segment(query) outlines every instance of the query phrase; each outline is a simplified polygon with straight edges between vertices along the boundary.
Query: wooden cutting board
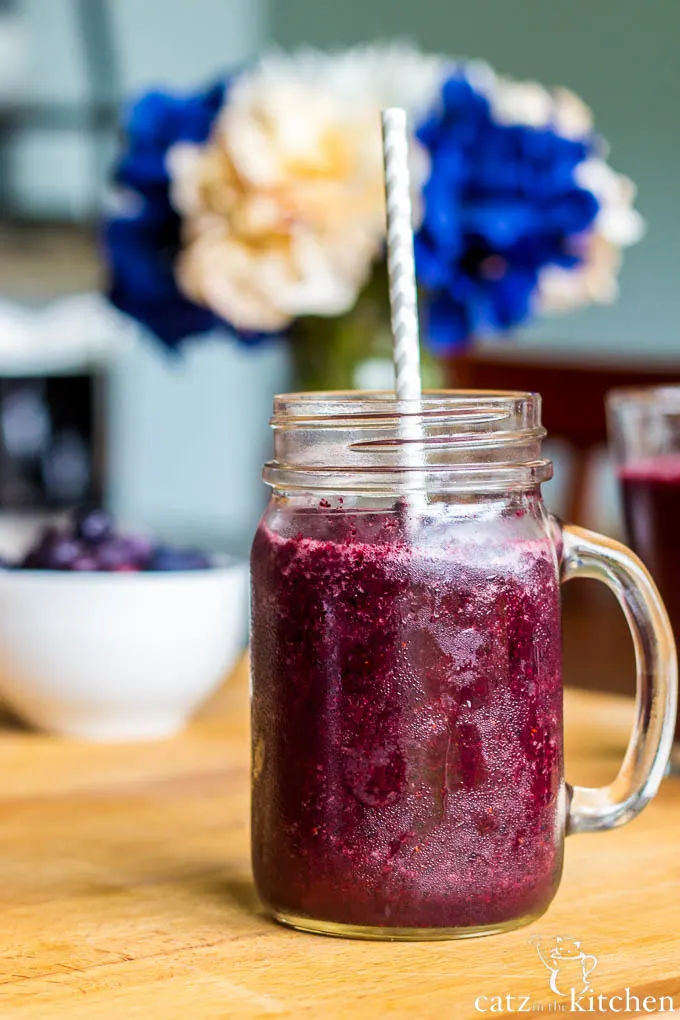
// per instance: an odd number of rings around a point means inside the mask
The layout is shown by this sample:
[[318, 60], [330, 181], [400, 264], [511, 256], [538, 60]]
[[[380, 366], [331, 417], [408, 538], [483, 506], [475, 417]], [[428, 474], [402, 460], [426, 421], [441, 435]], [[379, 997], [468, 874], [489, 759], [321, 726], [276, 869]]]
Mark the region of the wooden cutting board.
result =
[[[448, 1020], [499, 1014], [498, 1002], [509, 1015], [522, 1005], [548, 1008], [564, 1004], [550, 989], [551, 973], [537, 956], [537, 936], [548, 953], [559, 938], [579, 940], [581, 948], [568, 947], [575, 959], [558, 967], [564, 979], [584, 965], [580, 955], [598, 958], [590, 983], [593, 994], [610, 997], [630, 991], [628, 1016], [649, 1015], [649, 1006], [670, 995], [680, 1011], [680, 779], [667, 779], [656, 801], [630, 826], [611, 833], [569, 838], [563, 884], [550, 912], [532, 927], [506, 935], [465, 941], [418, 944], [363, 943], [300, 934], [275, 926], [260, 911], [250, 878], [248, 848], [247, 666], [243, 661], [221, 693], [183, 735], [165, 742], [122, 746], [92, 746], [47, 737], [5, 725], [0, 731], [0, 1016], [43, 1020], [111, 1018], [115, 1020], [202, 1020], [261, 1017]], [[612, 696], [570, 691], [567, 696], [567, 762], [570, 781], [598, 785], [613, 777], [627, 737], [633, 704]]]

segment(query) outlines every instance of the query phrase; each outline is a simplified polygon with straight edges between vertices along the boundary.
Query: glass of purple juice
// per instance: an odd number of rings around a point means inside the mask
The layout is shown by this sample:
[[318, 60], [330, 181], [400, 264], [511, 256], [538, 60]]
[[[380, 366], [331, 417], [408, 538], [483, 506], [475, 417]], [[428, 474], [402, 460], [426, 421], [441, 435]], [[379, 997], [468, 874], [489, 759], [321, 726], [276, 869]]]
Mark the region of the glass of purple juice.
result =
[[[252, 553], [252, 848], [255, 883], [264, 905], [277, 920], [304, 931], [363, 938], [434, 939], [502, 932], [527, 923], [547, 910], [560, 881], [565, 833], [607, 829], [632, 819], [656, 791], [669, 757], [676, 692], [676, 661], [670, 625], [651, 578], [636, 558], [619, 543], [558, 523], [544, 508], [540, 487], [553, 470], [541, 451], [540, 397], [534, 393], [426, 392], [420, 401], [397, 401], [389, 392], [293, 394], [276, 397], [274, 408], [275, 455], [263, 471], [273, 495], [256, 533]], [[564, 780], [559, 582], [576, 575], [597, 576], [613, 589], [626, 610], [638, 651], [638, 712], [624, 764], [613, 786], [596, 790], [568, 786]]]
[[[615, 457], [628, 539], [655, 579], [667, 609], [676, 639], [680, 631], [680, 386], [646, 387], [613, 391], [608, 395], [608, 423]], [[680, 774], [680, 713], [675, 724], [675, 743], [671, 756], [672, 771]]]

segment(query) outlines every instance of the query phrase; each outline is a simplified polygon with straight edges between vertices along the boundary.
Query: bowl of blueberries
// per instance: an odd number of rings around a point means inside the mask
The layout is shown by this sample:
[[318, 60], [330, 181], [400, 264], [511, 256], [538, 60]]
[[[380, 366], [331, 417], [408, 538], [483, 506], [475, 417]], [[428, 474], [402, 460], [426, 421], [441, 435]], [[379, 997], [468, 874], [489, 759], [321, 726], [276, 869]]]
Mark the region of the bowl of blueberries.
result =
[[99, 508], [79, 510], [64, 525], [46, 527], [26, 554], [16, 563], [3, 562], [0, 572], [0, 698], [21, 718], [40, 729], [72, 737], [108, 742], [160, 738], [176, 733], [227, 674], [244, 645], [247, 610], [248, 573], [246, 563], [212, 558], [200, 551], [152, 542], [143, 536], [118, 533], [110, 516]]

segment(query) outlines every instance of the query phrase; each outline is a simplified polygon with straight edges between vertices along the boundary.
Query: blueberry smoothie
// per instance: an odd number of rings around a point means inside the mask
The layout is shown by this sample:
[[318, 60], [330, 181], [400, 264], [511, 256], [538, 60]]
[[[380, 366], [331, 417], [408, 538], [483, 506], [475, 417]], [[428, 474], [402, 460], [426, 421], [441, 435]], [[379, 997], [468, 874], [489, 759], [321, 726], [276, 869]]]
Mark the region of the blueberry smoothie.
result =
[[476, 541], [457, 528], [429, 524], [424, 544], [405, 531], [399, 512], [352, 512], [323, 501], [319, 507], [291, 516], [284, 527], [265, 516], [255, 538], [252, 559], [254, 597], [252, 623], [253, 713], [253, 863], [257, 887], [264, 902], [278, 915], [365, 927], [414, 929], [493, 928], [541, 914], [552, 899], [560, 877], [564, 812], [560, 614], [556, 553], [546, 527], [538, 526], [507, 540], [481, 526]]
[[[680, 542], [678, 538], [678, 523], [680, 519], [680, 454], [668, 454], [632, 462], [619, 470], [627, 532], [631, 545], [642, 559], [654, 577], [668, 612], [677, 643], [680, 643]], [[680, 712], [676, 721], [675, 739], [680, 742]]]

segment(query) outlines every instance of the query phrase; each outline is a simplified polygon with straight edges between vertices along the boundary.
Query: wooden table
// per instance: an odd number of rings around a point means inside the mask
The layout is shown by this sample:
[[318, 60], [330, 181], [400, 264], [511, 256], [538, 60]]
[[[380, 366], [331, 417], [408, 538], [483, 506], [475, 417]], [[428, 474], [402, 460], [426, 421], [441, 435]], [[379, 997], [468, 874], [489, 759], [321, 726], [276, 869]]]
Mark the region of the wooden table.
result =
[[[0, 959], [0, 1016], [45, 1020], [93, 1018], [180, 1020], [255, 1017], [458, 1020], [482, 1015], [474, 1000], [491, 1016], [492, 995], [518, 1009], [521, 995], [546, 1008], [556, 1001], [532, 938], [569, 937], [582, 940], [582, 951], [599, 959], [590, 983], [595, 994], [615, 995], [628, 986], [637, 997], [671, 995], [680, 1009], [680, 780], [666, 780], [655, 803], [631, 826], [608, 834], [572, 837], [568, 842], [564, 880], [554, 905], [543, 919], [527, 929], [486, 939], [422, 944], [361, 943], [299, 934], [276, 926], [260, 913], [250, 878], [248, 851], [248, 754], [246, 669], [244, 662], [215, 701], [183, 735], [167, 742], [119, 747], [76, 744], [6, 727], [0, 731], [0, 857], [2, 876]], [[569, 779], [599, 785], [613, 776], [627, 736], [632, 705], [620, 697], [582, 692], [567, 693], [567, 754]]]

